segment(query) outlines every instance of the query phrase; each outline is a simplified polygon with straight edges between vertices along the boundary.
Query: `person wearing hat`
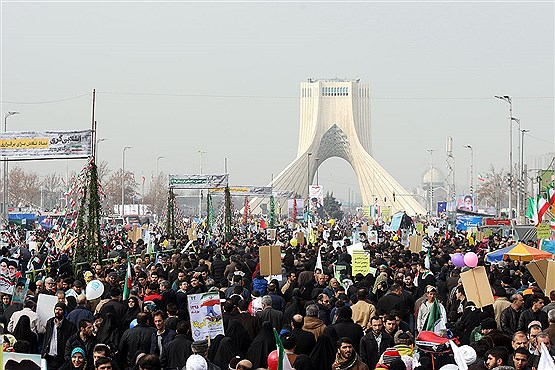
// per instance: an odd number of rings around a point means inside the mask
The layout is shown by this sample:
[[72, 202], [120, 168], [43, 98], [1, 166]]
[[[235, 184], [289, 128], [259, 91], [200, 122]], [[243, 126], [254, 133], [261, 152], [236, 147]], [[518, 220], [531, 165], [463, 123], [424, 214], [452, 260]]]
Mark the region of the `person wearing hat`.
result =
[[77, 298], [82, 292], [83, 285], [81, 281], [79, 280], [74, 280], [73, 283], [72, 287], [66, 290], [65, 295], [66, 293], [66, 297], [72, 296]]
[[427, 325], [428, 317], [434, 304], [438, 303], [437, 304], [439, 307], [439, 323], [434, 325], [434, 329], [445, 329], [445, 325], [447, 321], [447, 317], [446, 312], [444, 306], [440, 302], [436, 300], [436, 295], [437, 291], [435, 287], [429, 284], [426, 288], [426, 299], [420, 306], [418, 310], [417, 319], [417, 324], [416, 328], [417, 332], [425, 330]]
[[66, 305], [63, 303], [56, 303], [54, 310], [54, 317], [48, 320], [45, 326], [45, 333], [42, 352], [42, 358], [46, 359], [48, 369], [53, 370], [57, 370], [64, 362], [64, 352], [66, 343], [72, 335], [77, 332], [77, 328], [71, 322], [64, 318], [66, 310]]
[[208, 356], [209, 344], [207, 340], [196, 340], [198, 341], [194, 341], [191, 345], [191, 349], [193, 354], [189, 358], [194, 356], [196, 355], [201, 356], [205, 360], [207, 365], [206, 369], [209, 370], [220, 370], [219, 366], [218, 366], [214, 364], [209, 361]]

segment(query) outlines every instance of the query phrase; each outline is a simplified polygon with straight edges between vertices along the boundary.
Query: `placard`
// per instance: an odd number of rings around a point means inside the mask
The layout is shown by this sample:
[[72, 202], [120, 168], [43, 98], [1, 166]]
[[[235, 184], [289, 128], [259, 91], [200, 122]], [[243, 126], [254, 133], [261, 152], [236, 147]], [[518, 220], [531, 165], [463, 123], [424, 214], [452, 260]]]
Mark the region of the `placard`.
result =
[[220, 334], [225, 335], [224, 330], [219, 292], [208, 292], [206, 293], [188, 295], [188, 309], [190, 317], [191, 329], [192, 336], [194, 341], [207, 339], [207, 337], [214, 338]]
[[547, 239], [551, 237], [551, 234], [550, 225], [546, 223], [541, 223], [537, 225], [537, 238], [538, 240], [543, 239]]
[[529, 262], [526, 266], [534, 278], [538, 285], [544, 292], [548, 297], [551, 291], [555, 290], [555, 261], [541, 260]]
[[260, 271], [261, 276], [276, 275], [281, 274], [281, 251], [279, 246], [261, 246], [259, 249]]
[[353, 251], [352, 256], [352, 275], [354, 276], [359, 273], [365, 276], [370, 272], [370, 258], [368, 254], [364, 251]]
[[3, 352], [2, 363], [2, 369], [7, 370], [18, 370], [22, 369], [29, 370], [47, 370], [47, 366], [46, 359], [42, 359], [40, 354], [32, 354], [9, 352]]
[[267, 229], [267, 238], [270, 240], [274, 241], [276, 238], [276, 229]]
[[411, 252], [415, 253], [419, 253], [422, 249], [422, 245], [423, 237], [420, 235], [411, 235], [409, 238], [409, 248]]
[[54, 316], [54, 308], [57, 302], [57, 296], [54, 296], [46, 294], [39, 294], [37, 304], [36, 312], [40, 320], [42, 325], [44, 326], [48, 320]]
[[370, 230], [368, 234], [368, 239], [369, 243], [378, 243], [378, 234], [377, 230]]
[[480, 231], [476, 231], [475, 243], [481, 243], [485, 237], [485, 233]]
[[422, 235], [424, 232], [424, 224], [422, 223], [416, 223], [415, 226], [416, 230], [419, 235]]
[[489, 237], [493, 235], [493, 231], [490, 229], [488, 228], [484, 230], [484, 233], [485, 237], [489, 238]]
[[296, 237], [298, 244], [303, 245], [305, 245], [305, 240], [304, 233], [300, 231], [296, 233]]
[[494, 299], [489, 281], [484, 266], [479, 266], [462, 273], [460, 275], [468, 301], [471, 301], [475, 303], [477, 308], [481, 308], [494, 303]]

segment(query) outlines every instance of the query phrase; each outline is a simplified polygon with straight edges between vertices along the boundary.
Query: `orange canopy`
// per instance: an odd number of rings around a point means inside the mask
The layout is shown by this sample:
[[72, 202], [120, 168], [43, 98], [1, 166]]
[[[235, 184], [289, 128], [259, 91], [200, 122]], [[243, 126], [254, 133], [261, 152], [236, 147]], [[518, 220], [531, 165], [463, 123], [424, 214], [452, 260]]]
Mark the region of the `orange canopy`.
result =
[[547, 259], [553, 258], [553, 254], [527, 245], [523, 243], [519, 243], [513, 248], [506, 253], [505, 252], [505, 256], [513, 260], [524, 261], [529, 261]]

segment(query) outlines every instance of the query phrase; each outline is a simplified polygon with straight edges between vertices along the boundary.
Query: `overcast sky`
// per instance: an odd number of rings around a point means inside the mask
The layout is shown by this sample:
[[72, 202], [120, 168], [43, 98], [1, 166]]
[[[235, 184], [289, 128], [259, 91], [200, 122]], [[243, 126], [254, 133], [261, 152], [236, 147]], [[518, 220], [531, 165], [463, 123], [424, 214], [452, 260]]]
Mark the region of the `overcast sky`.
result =
[[[429, 149], [435, 149], [433, 161], [444, 169], [446, 136], [453, 136], [457, 184], [468, 188], [470, 153], [463, 145], [474, 146], [475, 173], [485, 172], [492, 163], [497, 169], [508, 166], [509, 138], [508, 104], [492, 97], [496, 94], [513, 96], [514, 116], [521, 119], [522, 128], [531, 130], [525, 141], [528, 164], [535, 167], [535, 158], [554, 151], [554, 2], [490, 3], [257, 3], [1, 2], [1, 111], [21, 111], [20, 115], [8, 118], [8, 130], [58, 130], [90, 128], [91, 121], [91, 91], [97, 89], [98, 137], [108, 139], [99, 145], [99, 159], [108, 161], [112, 169], [121, 168], [123, 146], [134, 147], [126, 152], [126, 168], [150, 179], [160, 155], [159, 168], [166, 173], [196, 173], [199, 169], [199, 150], [207, 151], [203, 158], [203, 172], [223, 173], [226, 157], [232, 185], [265, 185], [295, 158], [299, 133], [299, 83], [309, 78], [356, 78], [371, 85], [373, 97], [371, 104], [373, 155], [405, 188], [417, 187], [430, 163]], [[329, 159], [320, 167], [319, 182], [346, 200], [348, 189], [357, 187], [353, 170], [341, 159]], [[65, 174], [67, 160], [23, 164], [44, 174], [55, 170]], [[69, 161], [70, 170], [79, 170], [85, 161]], [[514, 147], [516, 162], [517, 136], [515, 124]]]

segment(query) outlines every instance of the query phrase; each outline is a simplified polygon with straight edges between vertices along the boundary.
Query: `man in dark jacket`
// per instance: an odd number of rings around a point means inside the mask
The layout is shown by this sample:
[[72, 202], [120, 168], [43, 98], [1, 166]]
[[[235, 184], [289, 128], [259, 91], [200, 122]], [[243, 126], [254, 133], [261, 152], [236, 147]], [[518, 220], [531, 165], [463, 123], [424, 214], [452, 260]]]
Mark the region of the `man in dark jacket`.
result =
[[256, 316], [258, 319], [261, 328], [264, 321], [269, 321], [275, 329], [279, 332], [282, 328], [285, 323], [284, 316], [282, 312], [272, 308], [272, 298], [268, 295], [264, 295], [261, 300], [262, 307], [262, 311], [257, 312]]
[[79, 331], [70, 337], [65, 346], [65, 350], [64, 357], [65, 361], [70, 361], [71, 355], [73, 349], [79, 347], [85, 350], [86, 358], [88, 363], [93, 363], [93, 350], [96, 343], [96, 338], [92, 335], [93, 329], [92, 321], [84, 319], [79, 322]]
[[191, 346], [192, 342], [188, 339], [186, 334], [189, 330], [189, 324], [185, 321], [178, 321], [176, 334], [172, 341], [164, 345], [161, 357], [160, 359], [163, 369], [169, 368], [172, 369], [180, 369], [184, 368], [187, 360], [192, 353]]
[[546, 312], [542, 311], [542, 309], [544, 306], [544, 297], [537, 295], [532, 299], [532, 308], [524, 310], [520, 316], [518, 326], [519, 330], [523, 331], [527, 331], [529, 324], [533, 321], [539, 321], [541, 324], [543, 330], [549, 326]]
[[389, 293], [379, 299], [377, 303], [376, 310], [382, 310], [387, 313], [391, 312], [393, 310], [397, 310], [403, 313], [406, 313], [406, 308], [404, 300], [402, 296], [403, 291], [400, 285], [393, 284], [390, 289]]
[[394, 346], [394, 341], [392, 337], [383, 330], [383, 323], [381, 317], [375, 316], [370, 319], [371, 330], [360, 340], [360, 356], [364, 362], [368, 365], [370, 369], [374, 369], [382, 353], [388, 348]]
[[165, 323], [166, 315], [162, 311], [158, 311], [153, 314], [154, 323], [156, 330], [156, 332], [152, 334], [151, 338], [150, 353], [155, 354], [160, 357], [163, 351], [163, 347], [171, 341], [175, 335], [176, 331], [166, 328]]
[[77, 327], [78, 327], [80, 320], [88, 320], [93, 321], [93, 313], [88, 309], [86, 305], [87, 301], [85, 295], [81, 294], [81, 295], [77, 296], [77, 305], [75, 309], [74, 309], [67, 315], [66, 319], [73, 323]]
[[41, 353], [42, 357], [46, 359], [47, 363], [48, 369], [53, 370], [57, 370], [64, 362], [64, 352], [66, 343], [72, 335], [76, 333], [77, 329], [73, 324], [64, 318], [66, 309], [66, 305], [63, 303], [56, 303], [54, 310], [54, 317], [48, 320], [46, 324], [43, 348]]
[[292, 333], [296, 336], [297, 340], [296, 353], [310, 355], [310, 354], [316, 343], [313, 333], [303, 330], [304, 320], [302, 315], [298, 314], [293, 316], [292, 321]]
[[148, 326], [148, 314], [142, 312], [137, 314], [137, 324], [134, 328], [128, 329], [124, 332], [120, 341], [119, 350], [122, 355], [121, 362], [122, 368], [127, 368], [129, 363], [130, 365], [139, 350], [149, 354], [152, 335], [156, 332], [156, 329]]
[[339, 338], [346, 337], [350, 338], [353, 342], [353, 346], [356, 352], [359, 353], [360, 346], [360, 342], [364, 334], [361, 326], [355, 323], [352, 319], [352, 309], [348, 306], [342, 306], [337, 311], [337, 319], [335, 323], [325, 328], [324, 333], [330, 337], [332, 343], [336, 343], [339, 339]]
[[211, 268], [212, 275], [213, 277], [216, 282], [220, 282], [223, 278], [225, 269], [226, 269], [227, 263], [224, 261], [222, 259], [221, 253], [216, 253], [216, 254], [212, 263]]
[[121, 321], [121, 320], [125, 314], [127, 309], [121, 302], [122, 295], [121, 291], [118, 287], [114, 287], [110, 289], [110, 300], [103, 305], [100, 310], [100, 313], [105, 316], [108, 313], [113, 313], [118, 321], [118, 327]]
[[510, 299], [511, 305], [503, 310], [501, 313], [500, 323], [501, 329], [506, 335], [513, 336], [518, 329], [518, 325], [520, 316], [524, 305], [524, 300], [521, 294], [513, 294]]
[[257, 318], [253, 316], [248, 312], [249, 302], [245, 300], [242, 300], [238, 302], [237, 306], [239, 313], [229, 320], [237, 320], [245, 329], [248, 333], [251, 341], [254, 340], [260, 329], [260, 324]]

